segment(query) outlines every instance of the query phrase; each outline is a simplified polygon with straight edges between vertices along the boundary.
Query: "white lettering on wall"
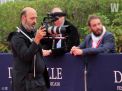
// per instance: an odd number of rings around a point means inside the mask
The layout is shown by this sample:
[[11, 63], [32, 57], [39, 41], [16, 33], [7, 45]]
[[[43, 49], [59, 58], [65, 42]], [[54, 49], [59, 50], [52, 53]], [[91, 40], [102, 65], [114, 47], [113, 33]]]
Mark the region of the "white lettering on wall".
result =
[[12, 67], [8, 67], [8, 78], [12, 78], [11, 74], [12, 72]]
[[115, 81], [113, 82], [117, 83], [121, 83], [122, 81], [122, 73], [119, 71], [114, 71], [114, 75]]
[[62, 79], [62, 68], [47, 68], [47, 69], [50, 73], [50, 77], [48, 78], [53, 79]]

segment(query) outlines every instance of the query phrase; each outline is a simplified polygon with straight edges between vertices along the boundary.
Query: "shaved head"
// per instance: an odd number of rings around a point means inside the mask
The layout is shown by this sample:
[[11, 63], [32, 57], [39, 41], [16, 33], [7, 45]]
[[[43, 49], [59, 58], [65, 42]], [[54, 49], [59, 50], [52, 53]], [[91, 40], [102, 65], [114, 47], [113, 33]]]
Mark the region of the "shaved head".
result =
[[61, 10], [62, 9], [57, 7], [52, 9], [51, 13], [60, 12], [64, 12]]
[[36, 10], [30, 7], [25, 7], [21, 12], [20, 18], [21, 17], [22, 19], [22, 16], [28, 14], [29, 12], [33, 12], [36, 13]]

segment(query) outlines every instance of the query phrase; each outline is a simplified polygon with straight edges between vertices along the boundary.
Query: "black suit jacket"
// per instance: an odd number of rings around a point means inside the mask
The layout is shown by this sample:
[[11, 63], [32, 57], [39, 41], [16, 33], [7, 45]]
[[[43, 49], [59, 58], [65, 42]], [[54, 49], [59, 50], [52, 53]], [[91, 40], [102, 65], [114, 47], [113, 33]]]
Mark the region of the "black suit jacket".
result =
[[73, 45], [74, 46], [78, 46], [80, 42], [79, 34], [76, 27], [66, 20], [65, 19], [64, 25], [68, 25], [68, 27], [66, 27], [66, 33], [62, 34], [63, 37], [67, 36], [66, 37], [66, 39], [63, 39], [61, 43], [62, 47], [61, 45], [61, 48], [56, 48], [56, 44], [58, 40], [59, 42], [59, 39], [55, 39], [55, 41], [54, 48], [52, 48], [53, 43], [53, 39], [44, 39], [41, 41], [42, 47], [42, 48], [47, 50], [52, 49], [52, 55], [55, 56], [62, 55], [67, 52], [69, 52]]
[[102, 38], [102, 39], [98, 47], [99, 48], [92, 48], [92, 41], [91, 34], [87, 35], [85, 39], [80, 45], [79, 47], [82, 49], [83, 49], [83, 53], [84, 55], [88, 54], [92, 54], [107, 53], [115, 53], [116, 52], [115, 49], [115, 40], [113, 34], [110, 32], [106, 32]]

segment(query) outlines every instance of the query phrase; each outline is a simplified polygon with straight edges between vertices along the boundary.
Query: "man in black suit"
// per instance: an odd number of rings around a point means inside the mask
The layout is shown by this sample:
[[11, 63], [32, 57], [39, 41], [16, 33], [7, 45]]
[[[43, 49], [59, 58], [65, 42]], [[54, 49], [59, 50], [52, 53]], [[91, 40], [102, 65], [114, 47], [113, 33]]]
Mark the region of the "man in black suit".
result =
[[[43, 56], [50, 56], [48, 55], [58, 56], [62, 55], [67, 52], [69, 52], [73, 45], [74, 46], [78, 46], [80, 42], [79, 34], [78, 33], [77, 28], [65, 19], [65, 15], [64, 13], [60, 8], [56, 7], [57, 8], [53, 8], [51, 12], [51, 13], [53, 16], [54, 17], [58, 18], [55, 22], [54, 20], [54, 25], [58, 27], [67, 26], [64, 34], [52, 34], [53, 38], [54, 39], [47, 38], [49, 39], [44, 39], [42, 40], [43, 52]], [[64, 37], [65, 37], [64, 39], [60, 39], [60, 38]], [[58, 39], [55, 37], [59, 37], [59, 39]]]
[[47, 89], [49, 86], [49, 80], [47, 71], [42, 54], [42, 49], [40, 45], [40, 41], [46, 34], [45, 29], [43, 28], [39, 28], [34, 36], [35, 30], [35, 26], [37, 17], [37, 13], [34, 8], [29, 7], [27, 7], [23, 9], [21, 13], [21, 24], [19, 29], [18, 27], [18, 31], [20, 31], [15, 33], [11, 36], [10, 44], [12, 49], [14, 61], [13, 62], [13, 72], [12, 76], [13, 82], [13, 91], [47, 91]]
[[107, 53], [115, 53], [115, 41], [114, 37], [112, 33], [107, 31], [105, 27], [103, 25], [101, 21], [100, 17], [96, 16], [90, 16], [88, 19], [88, 25], [90, 30], [90, 34], [86, 36], [85, 40], [80, 44], [82, 45], [77, 46], [79, 47], [73, 46], [70, 52], [72, 54], [76, 56], [77, 55], [85, 55], [92, 54]]

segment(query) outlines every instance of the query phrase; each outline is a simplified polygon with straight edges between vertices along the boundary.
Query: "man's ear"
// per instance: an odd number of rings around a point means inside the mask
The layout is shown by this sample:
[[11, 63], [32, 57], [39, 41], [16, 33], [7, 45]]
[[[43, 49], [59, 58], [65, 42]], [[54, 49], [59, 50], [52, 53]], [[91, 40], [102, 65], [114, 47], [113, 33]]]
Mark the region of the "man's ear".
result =
[[24, 14], [21, 19], [24, 20], [26, 19], [26, 16]]
[[92, 31], [90, 26], [88, 26], [89, 31], [91, 34]]

